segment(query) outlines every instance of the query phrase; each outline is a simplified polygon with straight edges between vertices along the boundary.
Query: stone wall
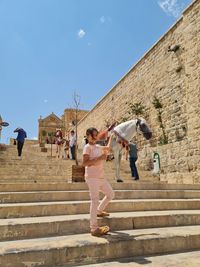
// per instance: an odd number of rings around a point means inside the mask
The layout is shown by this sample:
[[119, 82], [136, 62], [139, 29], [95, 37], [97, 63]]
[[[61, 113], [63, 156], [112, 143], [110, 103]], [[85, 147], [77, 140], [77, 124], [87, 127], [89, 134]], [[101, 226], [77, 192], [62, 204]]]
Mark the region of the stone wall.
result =
[[[73, 128], [76, 123], [76, 109], [65, 109], [62, 118], [64, 125], [65, 129], [65, 133], [67, 133]], [[88, 112], [87, 110], [77, 110], [77, 121], [80, 121]]]
[[[153, 151], [157, 151], [160, 155], [161, 161], [161, 179], [166, 180], [170, 173], [173, 173], [173, 179], [177, 182], [176, 177], [180, 177], [180, 173], [190, 178], [194, 174], [196, 182], [200, 181], [200, 165], [200, 85], [200, 0], [196, 0], [186, 9], [181, 18], [133, 67], [95, 106], [80, 122], [78, 126], [78, 130], [79, 142], [85, 134], [85, 130], [89, 127], [93, 126], [99, 129], [104, 129], [107, 121], [120, 120], [124, 117], [130, 119], [134, 117], [129, 115], [129, 103], [136, 103], [141, 102], [145, 108], [145, 117], [151, 126], [153, 133], [153, 139], [149, 142], [145, 141], [138, 135], [137, 142], [140, 149], [140, 167], [146, 169], [151, 169], [152, 163], [152, 155]], [[168, 144], [159, 146], [159, 139], [163, 135], [157, 119], [157, 112], [152, 103], [154, 96], [158, 98], [163, 105], [163, 109], [162, 118], [168, 138]], [[169, 50], [169, 46], [172, 50], [176, 44], [180, 47], [174, 52]]]
[[65, 130], [64, 125], [62, 120], [52, 112], [51, 114], [43, 119], [40, 116], [40, 119], [38, 121], [38, 139], [39, 143], [46, 143], [48, 138], [48, 142], [52, 142], [55, 143], [55, 136], [57, 129], [62, 129], [60, 130], [64, 133]]

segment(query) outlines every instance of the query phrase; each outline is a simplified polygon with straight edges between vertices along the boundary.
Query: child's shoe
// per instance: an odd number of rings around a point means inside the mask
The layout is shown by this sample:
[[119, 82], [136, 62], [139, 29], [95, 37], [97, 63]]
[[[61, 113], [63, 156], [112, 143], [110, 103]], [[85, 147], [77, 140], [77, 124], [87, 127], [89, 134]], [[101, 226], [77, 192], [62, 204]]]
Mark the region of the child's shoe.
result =
[[99, 237], [107, 234], [110, 230], [109, 226], [102, 226], [100, 227], [99, 227], [93, 231], [91, 231], [91, 235], [94, 236], [95, 236]]

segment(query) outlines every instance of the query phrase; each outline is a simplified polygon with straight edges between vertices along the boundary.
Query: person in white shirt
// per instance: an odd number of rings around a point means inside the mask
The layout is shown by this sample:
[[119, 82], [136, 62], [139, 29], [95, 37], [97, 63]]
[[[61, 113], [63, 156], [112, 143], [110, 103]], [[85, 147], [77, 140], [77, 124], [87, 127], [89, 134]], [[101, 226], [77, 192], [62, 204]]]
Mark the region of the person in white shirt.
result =
[[75, 156], [76, 142], [76, 136], [74, 130], [73, 130], [70, 132], [69, 143], [71, 155], [71, 159], [74, 160], [75, 160]]

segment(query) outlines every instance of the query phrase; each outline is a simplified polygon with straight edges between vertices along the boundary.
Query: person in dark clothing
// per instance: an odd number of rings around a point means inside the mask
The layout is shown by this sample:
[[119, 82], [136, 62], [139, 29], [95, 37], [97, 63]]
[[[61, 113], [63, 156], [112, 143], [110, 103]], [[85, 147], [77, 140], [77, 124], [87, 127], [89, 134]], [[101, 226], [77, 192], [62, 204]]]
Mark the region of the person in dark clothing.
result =
[[14, 130], [14, 133], [18, 133], [18, 135], [16, 139], [17, 140], [17, 144], [18, 156], [21, 157], [22, 153], [23, 146], [24, 144], [25, 138], [27, 138], [27, 135], [25, 131], [21, 128], [18, 128]]
[[137, 148], [136, 144], [130, 142], [128, 146], [128, 147], [127, 151], [126, 156], [127, 161], [129, 157], [129, 159], [130, 165], [132, 177], [135, 178], [132, 180], [139, 180], [139, 176], [136, 165], [135, 163], [136, 163], [138, 157], [137, 154]]
[[69, 139], [69, 143], [71, 155], [71, 159], [74, 160], [76, 160], [76, 136], [74, 131], [73, 129], [70, 133]]

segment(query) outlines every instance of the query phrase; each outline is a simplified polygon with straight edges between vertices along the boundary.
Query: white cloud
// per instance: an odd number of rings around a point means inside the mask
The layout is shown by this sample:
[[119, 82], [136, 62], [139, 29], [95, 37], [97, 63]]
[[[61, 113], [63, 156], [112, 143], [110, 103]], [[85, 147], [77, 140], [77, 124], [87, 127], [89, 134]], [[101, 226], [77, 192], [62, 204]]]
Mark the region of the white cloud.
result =
[[30, 139], [34, 140], [38, 140], [38, 138], [37, 137], [33, 137]]
[[104, 16], [103, 15], [100, 19], [101, 24], [102, 23], [105, 23], [106, 20]]
[[181, 4], [181, 0], [159, 0], [158, 3], [162, 10], [167, 14], [175, 17], [176, 18], [180, 16], [182, 11], [184, 7], [183, 1]]
[[80, 29], [77, 34], [78, 34], [79, 39], [80, 38], [83, 38], [85, 36], [86, 32], [82, 29]]
[[100, 17], [100, 21], [102, 24], [106, 23], [110, 23], [112, 21], [111, 17], [107, 16], [109, 17], [102, 16]]

